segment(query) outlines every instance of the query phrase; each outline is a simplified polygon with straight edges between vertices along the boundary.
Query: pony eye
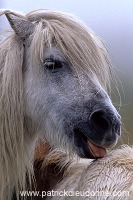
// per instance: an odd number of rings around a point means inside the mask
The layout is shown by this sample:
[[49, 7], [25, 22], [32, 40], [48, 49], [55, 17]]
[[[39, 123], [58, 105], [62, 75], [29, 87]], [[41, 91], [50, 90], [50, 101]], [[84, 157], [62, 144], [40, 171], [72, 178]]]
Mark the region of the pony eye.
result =
[[60, 61], [56, 60], [54, 61], [46, 61], [44, 64], [46, 68], [50, 70], [54, 70], [57, 69], [62, 68], [62, 63]]

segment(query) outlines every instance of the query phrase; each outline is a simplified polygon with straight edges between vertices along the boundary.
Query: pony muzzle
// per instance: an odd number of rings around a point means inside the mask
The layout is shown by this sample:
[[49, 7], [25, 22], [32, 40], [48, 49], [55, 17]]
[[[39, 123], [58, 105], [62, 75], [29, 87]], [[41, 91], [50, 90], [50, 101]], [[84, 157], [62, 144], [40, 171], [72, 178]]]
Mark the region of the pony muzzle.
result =
[[92, 112], [88, 120], [83, 122], [78, 123], [74, 128], [74, 131], [75, 143], [78, 154], [80, 157], [95, 158], [99, 158], [104, 157], [107, 153], [106, 148], [109, 148], [114, 146], [117, 142], [121, 134], [121, 123], [120, 116], [116, 113], [114, 113], [110, 111], [97, 110], [93, 112]]

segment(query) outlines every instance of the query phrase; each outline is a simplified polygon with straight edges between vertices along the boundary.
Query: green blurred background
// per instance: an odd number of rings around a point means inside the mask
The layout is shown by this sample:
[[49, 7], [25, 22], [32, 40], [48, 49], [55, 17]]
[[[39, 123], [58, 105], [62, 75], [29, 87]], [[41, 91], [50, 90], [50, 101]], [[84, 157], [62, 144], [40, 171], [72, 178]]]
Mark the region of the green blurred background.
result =
[[[27, 12], [40, 8], [44, 8], [62, 11], [67, 12], [74, 14], [80, 18], [85, 21], [88, 26], [108, 44], [109, 50], [112, 62], [115, 68], [115, 72], [119, 78], [117, 84], [112, 82], [112, 92], [111, 97], [115, 106], [118, 110], [122, 117], [123, 125], [122, 133], [122, 137], [118, 145], [125, 143], [129, 144], [133, 144], [133, 88], [132, 90], [133, 82], [133, 0], [70, 0], [18, 0], [0, 0], [0, 8], [6, 8], [16, 10], [16, 11]], [[0, 17], [0, 31], [10, 27], [5, 17]], [[117, 91], [116, 86], [118, 87], [119, 92]]]

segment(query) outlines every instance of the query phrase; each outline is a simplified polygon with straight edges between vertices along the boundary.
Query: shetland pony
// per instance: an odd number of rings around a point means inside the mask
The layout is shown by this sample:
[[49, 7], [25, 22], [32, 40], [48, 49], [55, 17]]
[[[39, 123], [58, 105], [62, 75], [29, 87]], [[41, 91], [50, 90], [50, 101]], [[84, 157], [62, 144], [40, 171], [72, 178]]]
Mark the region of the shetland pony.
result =
[[22, 14], [8, 10], [0, 10], [0, 15], [6, 15], [12, 29], [11, 33], [0, 44], [0, 155], [1, 159], [0, 164], [0, 199], [5, 200], [11, 200], [14, 191], [16, 194], [16, 199], [19, 199], [19, 194], [21, 190], [26, 190], [27, 186], [26, 181], [30, 186], [33, 175], [33, 159], [35, 146], [38, 139], [41, 138], [50, 144], [50, 147], [57, 146], [74, 156], [76, 154], [84, 158], [97, 158], [106, 156], [106, 148], [115, 145], [120, 135], [121, 120], [119, 115], [111, 102], [106, 90], [109, 83], [111, 67], [108, 57], [107, 51], [103, 43], [83, 22], [68, 14], [47, 10], [34, 11], [27, 14]]

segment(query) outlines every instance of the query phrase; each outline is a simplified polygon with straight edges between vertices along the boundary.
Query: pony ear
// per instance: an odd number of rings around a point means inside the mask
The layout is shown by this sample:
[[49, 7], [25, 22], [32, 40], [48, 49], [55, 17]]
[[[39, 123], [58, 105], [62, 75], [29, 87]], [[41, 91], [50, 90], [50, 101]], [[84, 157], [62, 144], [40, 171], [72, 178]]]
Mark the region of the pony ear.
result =
[[34, 24], [26, 19], [16, 16], [12, 14], [5, 14], [13, 30], [15, 31], [16, 35], [23, 39], [24, 39], [28, 36], [32, 34], [34, 30]]

